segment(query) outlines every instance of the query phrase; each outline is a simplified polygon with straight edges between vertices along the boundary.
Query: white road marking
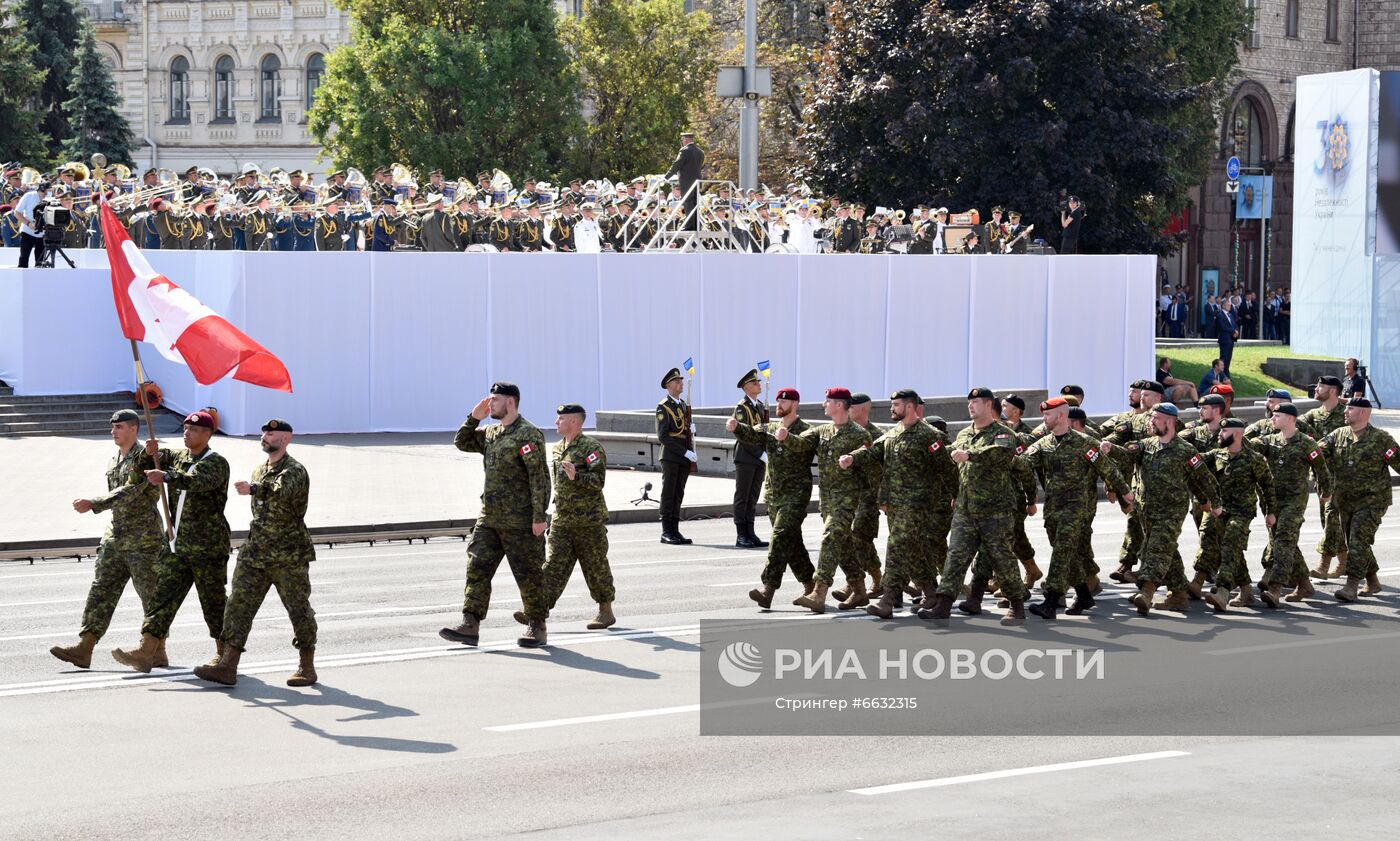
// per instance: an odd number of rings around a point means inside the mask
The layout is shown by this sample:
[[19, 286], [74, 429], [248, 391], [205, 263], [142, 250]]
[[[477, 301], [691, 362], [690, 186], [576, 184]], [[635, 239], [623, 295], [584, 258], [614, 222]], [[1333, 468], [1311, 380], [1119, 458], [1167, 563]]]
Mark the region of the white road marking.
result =
[[1309, 647], [1341, 643], [1381, 640], [1400, 638], [1400, 631], [1390, 632], [1342, 636], [1249, 646], [1203, 651], [1203, 654], [1219, 656], [1223, 655], [1244, 654], [1267, 651]]
[[576, 717], [505, 725], [487, 726], [484, 730], [495, 732], [509, 732], [602, 722], [698, 712], [700, 708], [699, 704], [678, 706]]
[[1156, 752], [1061, 763], [910, 782], [848, 790], [848, 793], [870, 796], [969, 783], [1093, 767], [1113, 765], [1191, 755], [1183, 751], [1162, 751]]

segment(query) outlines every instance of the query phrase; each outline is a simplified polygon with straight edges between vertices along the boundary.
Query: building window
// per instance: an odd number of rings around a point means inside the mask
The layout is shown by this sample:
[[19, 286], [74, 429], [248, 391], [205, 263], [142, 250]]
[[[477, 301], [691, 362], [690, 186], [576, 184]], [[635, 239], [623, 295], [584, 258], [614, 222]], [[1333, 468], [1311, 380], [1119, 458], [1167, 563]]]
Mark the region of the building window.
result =
[[228, 56], [221, 56], [215, 64], [215, 89], [214, 120], [219, 121], [230, 121], [234, 120], [233, 100], [235, 91], [234, 70], [234, 63], [232, 58]]
[[1256, 167], [1261, 165], [1264, 155], [1263, 133], [1264, 122], [1252, 99], [1246, 97], [1238, 102], [1233, 113], [1231, 124], [1231, 138], [1234, 142], [1234, 153], [1240, 160], [1241, 164], [1247, 167]]
[[315, 94], [321, 83], [325, 72], [325, 63], [324, 56], [318, 53], [310, 56], [307, 61], [306, 68], [305, 97], [305, 107], [308, 112], [314, 104]]
[[1340, 40], [1339, 33], [1340, 27], [1339, 14], [1339, 9], [1340, 5], [1339, 0], [1327, 0], [1326, 11], [1326, 40], [1330, 42], [1337, 42]]
[[1299, 21], [1300, 15], [1299, 4], [1299, 0], [1287, 0], [1285, 18], [1285, 24], [1286, 36], [1292, 38], [1296, 38], [1300, 37], [1299, 28]]
[[189, 74], [189, 61], [183, 57], [175, 57], [170, 66], [170, 122], [188, 122], [190, 117], [189, 102], [190, 85]]
[[260, 105], [259, 116], [260, 120], [273, 121], [280, 121], [281, 117], [280, 102], [281, 91], [280, 68], [280, 61], [275, 55], [269, 54], [263, 58], [260, 64]]
[[1258, 19], [1259, 13], [1259, 0], [1246, 0], [1246, 10], [1248, 18], [1248, 31], [1245, 43], [1246, 48], [1257, 49], [1262, 46], [1262, 35]]

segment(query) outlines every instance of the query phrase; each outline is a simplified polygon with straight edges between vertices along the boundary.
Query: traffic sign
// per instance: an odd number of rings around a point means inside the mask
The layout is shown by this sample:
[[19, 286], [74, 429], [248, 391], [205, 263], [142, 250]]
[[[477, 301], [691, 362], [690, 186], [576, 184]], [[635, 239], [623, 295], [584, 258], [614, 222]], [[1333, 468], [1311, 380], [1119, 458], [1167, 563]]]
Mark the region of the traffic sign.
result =
[[1240, 187], [1240, 181], [1236, 179], [1228, 180], [1226, 184], [1226, 192], [1229, 194], [1233, 194], [1238, 192]]
[[1238, 156], [1233, 156], [1228, 159], [1226, 167], [1226, 174], [1228, 179], [1232, 181], [1236, 181], [1240, 178], [1241, 166]]

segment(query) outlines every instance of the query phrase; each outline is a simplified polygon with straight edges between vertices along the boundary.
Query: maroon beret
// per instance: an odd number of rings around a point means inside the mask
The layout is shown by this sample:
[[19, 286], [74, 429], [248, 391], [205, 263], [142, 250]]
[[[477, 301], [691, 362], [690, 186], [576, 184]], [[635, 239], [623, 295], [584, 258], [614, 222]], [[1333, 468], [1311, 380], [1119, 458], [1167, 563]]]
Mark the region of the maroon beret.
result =
[[184, 419], [183, 424], [193, 426], [210, 429], [212, 430], [216, 428], [216, 424], [212, 415], [205, 411], [197, 411], [190, 414]]
[[828, 388], [825, 395], [826, 399], [832, 399], [851, 400], [851, 393], [848, 388], [840, 387]]
[[797, 389], [791, 388], [783, 388], [778, 391], [777, 395], [777, 399], [786, 400], [800, 401], [800, 395]]

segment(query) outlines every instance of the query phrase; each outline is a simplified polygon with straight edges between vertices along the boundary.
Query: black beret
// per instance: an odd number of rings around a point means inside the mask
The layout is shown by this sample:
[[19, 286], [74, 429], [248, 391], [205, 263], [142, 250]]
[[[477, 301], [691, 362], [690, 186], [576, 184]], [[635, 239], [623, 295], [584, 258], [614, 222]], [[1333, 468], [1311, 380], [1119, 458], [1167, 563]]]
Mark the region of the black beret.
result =
[[1165, 390], [1161, 383], [1154, 380], [1143, 381], [1142, 390], [1154, 392], [1158, 394], [1165, 394]]
[[933, 415], [925, 418], [927, 423], [943, 432], [947, 432], [947, 422], [940, 416]]
[[917, 404], [922, 405], [923, 401], [919, 394], [913, 388], [904, 388], [894, 391], [891, 395], [891, 400], [901, 400]]
[[1320, 376], [1318, 380], [1318, 385], [1333, 386], [1331, 387], [1342, 388], [1342, 383], [1339, 377], [1333, 376]]
[[520, 390], [516, 384], [504, 381], [499, 381], [492, 384], [489, 394], [513, 397], [519, 400], [520, 396]]
[[855, 392], [851, 394], [850, 399], [851, 405], [861, 405], [872, 402], [868, 394], [861, 392]]
[[1065, 395], [1074, 395], [1082, 398], [1085, 393], [1082, 387], [1073, 384], [1063, 386], [1060, 391], [1060, 394]]
[[1246, 429], [1246, 424], [1240, 419], [1235, 417], [1231, 417], [1225, 419], [1221, 424], [1221, 429]]
[[1373, 408], [1371, 402], [1366, 397], [1352, 397], [1347, 403], [1348, 407], [1365, 409], [1369, 409]]
[[269, 431], [288, 432], [293, 432], [292, 424], [283, 419], [274, 418], [269, 420], [261, 426], [261, 431], [265, 432]]
[[1273, 410], [1274, 414], [1283, 414], [1295, 417], [1298, 417], [1298, 408], [1292, 403], [1281, 403]]
[[1083, 422], [1087, 422], [1087, 415], [1083, 409], [1076, 406], [1069, 409], [1068, 414], [1068, 418], [1072, 421], [1077, 420]]
[[967, 398], [968, 400], [977, 399], [995, 399], [995, 396], [991, 389], [984, 387], [976, 387], [970, 391]]
[[572, 403], [560, 404], [556, 411], [557, 415], [573, 414], [586, 415], [586, 410], [580, 404]]
[[1207, 406], [1213, 406], [1223, 408], [1226, 404], [1225, 398], [1219, 394], [1208, 394], [1200, 399], [1198, 406], [1202, 407]]
[[1130, 384], [1130, 388], [1140, 390], [1146, 387], [1146, 380], [1139, 379], [1134, 381]]
[[1013, 393], [1003, 398], [1004, 402], [1015, 406], [1024, 413], [1026, 407], [1024, 399], [1018, 395]]
[[129, 409], [122, 409], [113, 413], [110, 419], [110, 423], [140, 423], [140, 416], [135, 410]]

